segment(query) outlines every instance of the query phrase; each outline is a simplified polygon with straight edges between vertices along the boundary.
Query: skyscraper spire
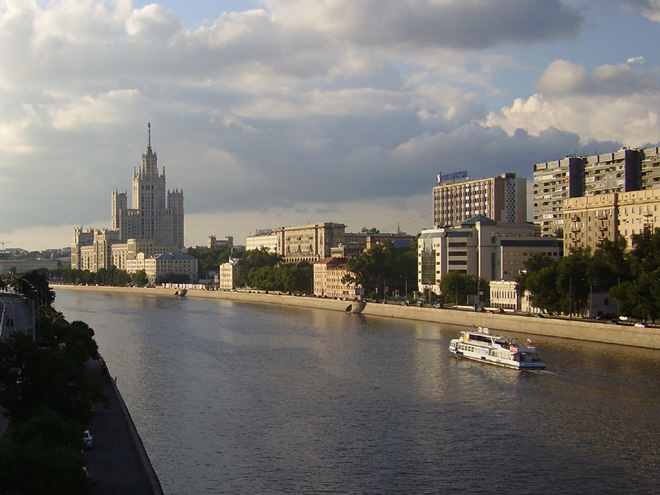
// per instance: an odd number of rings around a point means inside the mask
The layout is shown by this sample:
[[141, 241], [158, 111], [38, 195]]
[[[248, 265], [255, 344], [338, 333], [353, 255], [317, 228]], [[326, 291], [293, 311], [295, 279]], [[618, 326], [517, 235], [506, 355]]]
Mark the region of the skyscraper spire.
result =
[[148, 126], [148, 149], [151, 150], [151, 125], [149, 121]]

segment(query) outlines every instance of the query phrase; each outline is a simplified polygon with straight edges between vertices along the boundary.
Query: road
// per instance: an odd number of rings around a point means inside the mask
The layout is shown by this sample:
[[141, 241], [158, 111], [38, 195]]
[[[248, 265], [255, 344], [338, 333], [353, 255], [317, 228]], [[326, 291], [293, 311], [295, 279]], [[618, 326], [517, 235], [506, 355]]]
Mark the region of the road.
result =
[[31, 303], [27, 302], [23, 297], [16, 294], [3, 292], [0, 295], [0, 337], [5, 338], [11, 333], [15, 331], [32, 332], [34, 327]]
[[107, 409], [101, 404], [96, 404], [90, 430], [93, 435], [93, 447], [84, 454], [88, 471], [98, 484], [92, 492], [93, 495], [161, 495], [163, 492], [129, 414], [112, 378], [101, 361], [92, 361], [88, 363], [88, 370], [102, 382], [110, 399], [111, 408]]

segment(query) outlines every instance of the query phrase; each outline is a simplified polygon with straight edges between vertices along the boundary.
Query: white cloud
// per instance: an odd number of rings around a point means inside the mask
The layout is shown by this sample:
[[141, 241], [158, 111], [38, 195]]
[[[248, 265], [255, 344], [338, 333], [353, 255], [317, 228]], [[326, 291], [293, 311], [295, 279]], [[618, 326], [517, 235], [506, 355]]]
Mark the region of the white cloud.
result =
[[[429, 196], [437, 172], [468, 169], [476, 177], [509, 171], [528, 177], [532, 163], [565, 155], [590, 140], [632, 143], [657, 140], [658, 70], [642, 44], [625, 65], [607, 56], [596, 70], [576, 58], [553, 61], [556, 42], [563, 53], [581, 29], [584, 15], [564, 1], [492, 0], [466, 1], [432, 0], [337, 0], [333, 1], [265, 0], [258, 9], [223, 14], [184, 30], [177, 14], [156, 2], [135, 8], [130, 0], [82, 0], [20, 1], [0, 0], [0, 180], [8, 236], [32, 225], [79, 224], [109, 227], [110, 190], [130, 188], [131, 174], [146, 146], [146, 122], [152, 122], [153, 142], [161, 167], [167, 167], [168, 187], [184, 189], [188, 227], [200, 223], [189, 243], [205, 243], [202, 221], [216, 222], [213, 234], [242, 236], [250, 223], [255, 228], [330, 220], [390, 230], [385, 221], [432, 209]], [[541, 72], [535, 65], [547, 66], [535, 89], [525, 82]], [[38, 206], [22, 207], [26, 189]]]
[[656, 143], [660, 138], [660, 92], [657, 69], [647, 70], [640, 66], [632, 66], [627, 64], [605, 65], [595, 68], [591, 74], [582, 66], [559, 59], [551, 64], [540, 79], [538, 85], [541, 91], [527, 98], [517, 98], [512, 105], [501, 109], [500, 113], [490, 112], [486, 124], [500, 126], [511, 135], [517, 129], [523, 129], [535, 135], [548, 128], [552, 127], [580, 135], [584, 143], [591, 141], [604, 141], [621, 142], [631, 146], [643, 146], [650, 143]]
[[54, 106], [50, 112], [51, 124], [57, 130], [69, 130], [92, 126], [98, 127], [125, 122], [135, 117], [135, 102], [140, 96], [139, 90], [131, 89], [124, 90], [113, 90], [97, 96], [86, 95], [75, 101], [70, 101], [60, 106]]

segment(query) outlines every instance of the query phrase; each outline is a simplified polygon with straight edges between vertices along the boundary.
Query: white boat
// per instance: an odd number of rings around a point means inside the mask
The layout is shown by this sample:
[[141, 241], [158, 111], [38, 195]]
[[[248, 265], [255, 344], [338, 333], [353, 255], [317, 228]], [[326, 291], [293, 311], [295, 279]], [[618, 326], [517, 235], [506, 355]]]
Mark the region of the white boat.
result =
[[527, 345], [523, 346], [518, 345], [515, 340], [504, 336], [491, 334], [487, 327], [479, 327], [475, 330], [461, 331], [459, 337], [450, 341], [449, 351], [457, 356], [491, 364], [517, 369], [543, 369], [547, 366], [539, 357], [536, 349], [528, 338]]

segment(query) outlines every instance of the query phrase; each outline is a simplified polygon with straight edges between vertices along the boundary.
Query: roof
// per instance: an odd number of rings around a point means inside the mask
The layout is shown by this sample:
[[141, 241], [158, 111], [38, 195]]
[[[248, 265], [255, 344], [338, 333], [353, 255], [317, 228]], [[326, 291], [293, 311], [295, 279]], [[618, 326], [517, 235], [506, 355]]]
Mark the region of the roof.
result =
[[192, 256], [187, 254], [178, 254], [164, 253], [166, 254], [162, 254], [155, 256], [156, 259], [161, 260], [173, 259], [174, 260], [185, 260], [196, 259]]
[[461, 223], [460, 225], [465, 226], [474, 225], [479, 222], [484, 224], [493, 225], [497, 225], [498, 222], [487, 217], [482, 215], [478, 215], [474, 217], [473, 217], [462, 222]]

